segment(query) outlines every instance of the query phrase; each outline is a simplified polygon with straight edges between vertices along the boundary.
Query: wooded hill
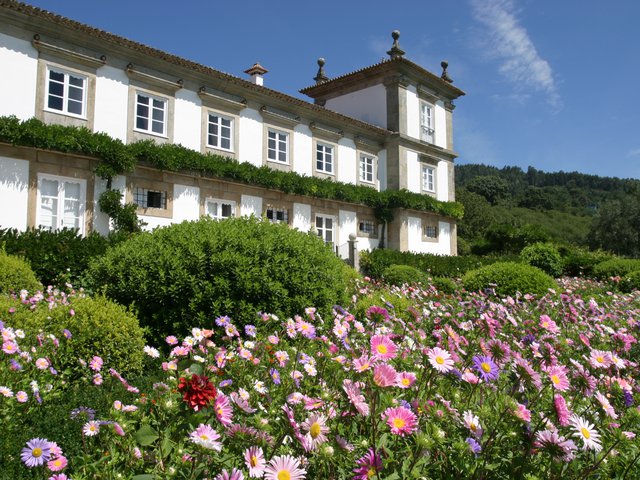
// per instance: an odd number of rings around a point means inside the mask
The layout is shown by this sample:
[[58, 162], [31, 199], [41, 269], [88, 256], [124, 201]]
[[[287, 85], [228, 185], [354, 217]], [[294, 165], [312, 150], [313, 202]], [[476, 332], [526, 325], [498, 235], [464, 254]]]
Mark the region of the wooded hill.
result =
[[495, 251], [515, 251], [534, 239], [547, 240], [606, 249], [621, 255], [640, 257], [640, 180], [603, 177], [575, 172], [546, 172], [530, 167], [525, 171], [518, 167], [498, 168], [480, 164], [470, 164], [455, 166], [456, 188], [456, 199], [465, 205], [465, 217], [459, 224], [458, 234], [461, 239], [461, 253], [470, 250], [480, 254]]

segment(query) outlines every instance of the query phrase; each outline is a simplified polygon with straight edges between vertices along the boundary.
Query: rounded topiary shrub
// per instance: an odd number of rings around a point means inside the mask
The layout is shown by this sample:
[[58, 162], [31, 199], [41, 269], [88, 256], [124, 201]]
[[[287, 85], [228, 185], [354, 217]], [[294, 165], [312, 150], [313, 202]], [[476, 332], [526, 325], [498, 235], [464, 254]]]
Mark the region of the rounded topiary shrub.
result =
[[38, 290], [42, 289], [42, 286], [36, 277], [28, 262], [16, 256], [8, 255], [2, 250], [0, 250], [0, 293], [4, 293], [19, 292], [24, 289], [34, 294]]
[[438, 292], [448, 294], [452, 294], [457, 291], [458, 287], [454, 281], [448, 278], [444, 277], [435, 277], [430, 280], [431, 285], [435, 287]]
[[607, 280], [612, 277], [622, 277], [629, 273], [640, 270], [640, 259], [629, 259], [615, 258], [597, 264], [593, 269], [593, 273], [595, 277], [601, 280]]
[[462, 279], [464, 287], [467, 291], [486, 291], [490, 289], [500, 296], [513, 295], [517, 293], [546, 294], [548, 289], [557, 287], [555, 280], [540, 269], [529, 265], [512, 262], [499, 262], [468, 272]]
[[[74, 294], [68, 296], [49, 292], [24, 301], [14, 296], [0, 296], [0, 316], [7, 326], [24, 330], [27, 335], [52, 334], [59, 338], [61, 347], [55, 359], [55, 368], [60, 371], [68, 368], [73, 371], [79, 368], [78, 358], [88, 361], [95, 355], [102, 358], [106, 367], [113, 368], [124, 374], [132, 375], [140, 374], [142, 370], [145, 344], [143, 332], [135, 315], [122, 306], [102, 296], [92, 297]], [[68, 341], [63, 341], [65, 329], [71, 336]]]
[[558, 250], [554, 245], [547, 243], [536, 243], [526, 247], [521, 251], [520, 256], [523, 262], [527, 264], [538, 268], [550, 275], [554, 277], [559, 277], [562, 273], [562, 259]]
[[387, 267], [384, 271], [383, 278], [384, 282], [390, 285], [402, 286], [403, 284], [426, 283], [427, 279], [427, 275], [417, 268], [407, 265], [394, 265]]
[[220, 221], [204, 218], [196, 222], [184, 222], [138, 235], [108, 250], [106, 254], [91, 265], [87, 277], [88, 285], [94, 289], [104, 289], [106, 295], [125, 305], [135, 304], [141, 324], [150, 328], [154, 335], [180, 334], [195, 326], [210, 326], [217, 316], [227, 315], [238, 325], [256, 322], [257, 312], [269, 312], [285, 318], [303, 312], [305, 307], [312, 306], [329, 313], [331, 306], [345, 302], [349, 267], [333, 253], [331, 248], [316, 236], [294, 230], [283, 224], [276, 224], [253, 217], [249, 218], [234, 218]]
[[622, 278], [619, 284], [619, 289], [624, 292], [628, 293], [636, 290], [640, 290], [640, 270], [629, 273]]

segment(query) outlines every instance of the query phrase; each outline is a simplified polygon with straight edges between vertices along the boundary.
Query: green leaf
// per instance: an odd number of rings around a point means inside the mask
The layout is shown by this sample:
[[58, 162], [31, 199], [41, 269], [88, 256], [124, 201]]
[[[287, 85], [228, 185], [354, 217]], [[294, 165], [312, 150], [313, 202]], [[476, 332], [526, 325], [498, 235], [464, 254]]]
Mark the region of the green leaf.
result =
[[162, 444], [161, 450], [163, 458], [167, 458], [171, 452], [174, 444], [168, 436], [166, 436], [163, 441]]
[[198, 363], [194, 363], [190, 365], [189, 370], [190, 372], [194, 374], [201, 375], [203, 374], [203, 368], [201, 364]]
[[136, 439], [141, 446], [148, 446], [155, 442], [159, 437], [157, 433], [151, 426], [147, 425], [143, 425], [136, 433]]
[[132, 476], [132, 480], [154, 480], [156, 477], [152, 474], [140, 474], [133, 477]]

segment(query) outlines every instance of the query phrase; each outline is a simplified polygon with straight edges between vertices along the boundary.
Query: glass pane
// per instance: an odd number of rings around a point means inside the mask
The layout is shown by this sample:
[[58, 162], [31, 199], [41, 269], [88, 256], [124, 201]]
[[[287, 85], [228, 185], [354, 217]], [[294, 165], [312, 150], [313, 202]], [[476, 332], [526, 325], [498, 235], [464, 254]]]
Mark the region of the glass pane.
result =
[[143, 105], [149, 105], [150, 98], [139, 94], [137, 96], [137, 103]]
[[222, 126], [230, 128], [231, 124], [231, 120], [229, 119], [227, 119], [221, 118], [221, 122]]
[[71, 182], [64, 182], [64, 195], [65, 199], [80, 200], [80, 195], [81, 189], [79, 183]]
[[84, 85], [84, 79], [79, 77], [75, 77], [70, 75], [69, 78], [69, 84], [76, 87], [81, 87], [81, 89]]
[[58, 194], [58, 182], [54, 180], [42, 179], [40, 186], [41, 191], [40, 216], [40, 225], [54, 230], [57, 226]]
[[69, 98], [74, 100], [81, 101], [82, 101], [83, 97], [83, 89], [75, 87], [70, 86], [69, 89]]
[[270, 138], [268, 141], [268, 148], [273, 150], [277, 147], [276, 146], [275, 140], [274, 140]]
[[222, 204], [222, 209], [221, 216], [225, 218], [228, 218], [232, 216], [232, 209], [230, 204]]
[[54, 82], [53, 81], [49, 83], [49, 93], [50, 95], [63, 96], [64, 90], [64, 85], [60, 83]]
[[149, 114], [149, 107], [144, 105], [139, 104], [137, 107], [137, 116], [140, 117], [148, 118]]
[[82, 115], [83, 111], [82, 112], [83, 109], [82, 102], [80, 102], [69, 100], [67, 109], [69, 113], [72, 113], [78, 115]]
[[221, 148], [228, 149], [230, 150], [231, 148], [230, 140], [226, 138], [223, 138], [221, 142]]
[[63, 99], [60, 97], [58, 97], [50, 95], [48, 99], [48, 103], [47, 104], [48, 108], [58, 110], [62, 110], [63, 108]]
[[286, 152], [281, 151], [278, 156], [278, 160], [282, 162], [286, 162], [287, 161], [286, 156]]
[[154, 133], [163, 134], [164, 132], [164, 126], [163, 122], [154, 120], [152, 123], [152, 130]]
[[42, 179], [41, 184], [41, 196], [52, 196], [57, 197], [59, 188], [57, 180]]
[[164, 110], [164, 108], [165, 102], [161, 100], [153, 99], [153, 107], [159, 109]]
[[218, 203], [216, 202], [207, 202], [207, 214], [212, 217], [216, 218], [218, 215]]
[[138, 116], [136, 120], [136, 128], [143, 130], [148, 130], [148, 121], [146, 118]]
[[210, 124], [209, 127], [209, 133], [212, 135], [218, 135], [218, 125], [216, 124]]
[[159, 121], [163, 121], [164, 119], [164, 110], [160, 110], [155, 108], [153, 110], [153, 120]]
[[332, 219], [330, 218], [326, 218], [325, 220], [326, 228], [328, 229], [332, 229]]
[[51, 71], [50, 69], [49, 73], [49, 77], [52, 81], [53, 80], [60, 82], [64, 82], [64, 74], [59, 72]]

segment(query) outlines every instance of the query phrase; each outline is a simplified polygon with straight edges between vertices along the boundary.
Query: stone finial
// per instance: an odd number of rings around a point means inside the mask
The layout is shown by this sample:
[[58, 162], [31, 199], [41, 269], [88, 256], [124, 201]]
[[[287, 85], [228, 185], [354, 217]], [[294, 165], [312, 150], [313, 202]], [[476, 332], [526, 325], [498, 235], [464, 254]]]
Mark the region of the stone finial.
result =
[[449, 75], [447, 71], [448, 66], [448, 62], [443, 60], [441, 63], [441, 66], [443, 70], [440, 78], [449, 83], [453, 83], [453, 80]]
[[400, 34], [399, 30], [394, 30], [392, 33], [392, 37], [394, 40], [393, 44], [391, 48], [387, 53], [391, 59], [400, 58], [406, 53], [399, 47], [399, 43], [398, 41]]
[[319, 67], [317, 74], [314, 78], [316, 82], [316, 84], [320, 84], [329, 80], [329, 79], [325, 74], [324, 67], [325, 63], [325, 59], [324, 58], [320, 58], [316, 61]]

